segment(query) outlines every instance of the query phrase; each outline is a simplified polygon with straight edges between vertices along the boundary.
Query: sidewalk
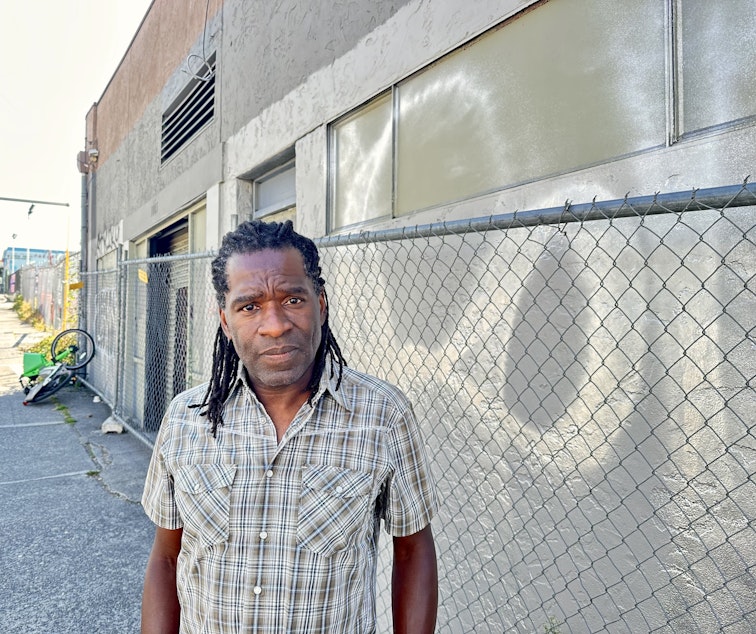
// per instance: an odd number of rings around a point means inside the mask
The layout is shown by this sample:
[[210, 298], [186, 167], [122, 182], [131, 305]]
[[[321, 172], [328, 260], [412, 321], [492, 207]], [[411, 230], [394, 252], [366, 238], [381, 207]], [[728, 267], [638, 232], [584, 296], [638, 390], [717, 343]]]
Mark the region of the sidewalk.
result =
[[83, 386], [67, 386], [48, 400], [24, 406], [18, 378], [22, 365], [21, 346], [43, 336], [19, 321], [9, 302], [0, 294], [0, 479], [0, 533], [4, 537], [0, 554], [0, 633], [125, 634], [139, 631], [142, 580], [155, 529], [138, 504], [151, 451], [130, 434], [101, 434], [101, 425], [111, 414], [108, 405], [93, 402], [93, 395]]

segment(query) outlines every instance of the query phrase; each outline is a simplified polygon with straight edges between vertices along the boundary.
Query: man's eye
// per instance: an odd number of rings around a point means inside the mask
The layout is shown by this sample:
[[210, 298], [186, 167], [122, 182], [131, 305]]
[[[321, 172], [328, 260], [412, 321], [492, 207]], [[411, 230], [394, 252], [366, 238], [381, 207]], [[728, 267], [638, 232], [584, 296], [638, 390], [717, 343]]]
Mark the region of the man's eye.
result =
[[296, 305], [302, 303], [304, 300], [300, 298], [296, 297], [292, 297], [288, 299], [287, 303]]
[[247, 312], [251, 312], [257, 309], [257, 306], [253, 304], [249, 304], [242, 307], [242, 311]]

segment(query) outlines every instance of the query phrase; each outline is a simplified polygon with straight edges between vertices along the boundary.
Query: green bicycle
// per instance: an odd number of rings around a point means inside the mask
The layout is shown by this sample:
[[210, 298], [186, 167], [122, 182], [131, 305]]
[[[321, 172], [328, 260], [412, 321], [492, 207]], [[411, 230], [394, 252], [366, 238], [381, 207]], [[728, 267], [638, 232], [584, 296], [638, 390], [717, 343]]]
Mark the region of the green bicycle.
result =
[[45, 354], [35, 353], [24, 353], [23, 362], [23, 371], [19, 380], [25, 395], [24, 405], [42, 400], [57, 392], [74, 379], [74, 372], [86, 366], [93, 358], [95, 351], [95, 345], [92, 336], [84, 330], [76, 328], [66, 330], [58, 334], [53, 340], [49, 360]]

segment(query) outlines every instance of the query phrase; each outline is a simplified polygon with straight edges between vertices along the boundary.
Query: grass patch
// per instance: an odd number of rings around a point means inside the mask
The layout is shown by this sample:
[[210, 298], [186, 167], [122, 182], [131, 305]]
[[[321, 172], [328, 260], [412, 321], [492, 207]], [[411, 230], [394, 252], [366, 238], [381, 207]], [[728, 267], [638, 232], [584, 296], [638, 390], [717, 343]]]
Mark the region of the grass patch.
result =
[[99, 470], [89, 470], [91, 471], [87, 471], [86, 474], [87, 476], [94, 477], [99, 476], [100, 472]]
[[13, 308], [22, 322], [27, 323], [36, 329], [42, 331], [46, 330], [46, 325], [43, 317], [38, 310], [34, 308], [19, 295], [14, 298]]
[[64, 422], [68, 424], [73, 424], [77, 422], [75, 418], [72, 417], [69, 410], [65, 405], [61, 403], [56, 400], [56, 405], [54, 409], [62, 413], [64, 418]]

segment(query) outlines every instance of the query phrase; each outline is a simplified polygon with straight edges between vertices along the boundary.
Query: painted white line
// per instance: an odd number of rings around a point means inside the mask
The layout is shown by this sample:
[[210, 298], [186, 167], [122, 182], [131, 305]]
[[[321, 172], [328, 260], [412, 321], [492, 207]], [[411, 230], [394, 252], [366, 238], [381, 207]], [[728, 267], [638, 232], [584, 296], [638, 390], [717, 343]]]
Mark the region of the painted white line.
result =
[[44, 476], [19, 480], [7, 481], [0, 481], [0, 486], [7, 485], [15, 484], [19, 484], [31, 482], [44, 480], [61, 478], [77, 476], [90, 474], [93, 471], [80, 471], [78, 472], [74, 472]]
[[13, 429], [31, 427], [51, 426], [58, 425], [66, 424], [66, 422], [62, 420], [57, 421], [49, 421], [28, 423], [24, 423], [4, 425], [0, 425], [0, 430], [5, 429]]

